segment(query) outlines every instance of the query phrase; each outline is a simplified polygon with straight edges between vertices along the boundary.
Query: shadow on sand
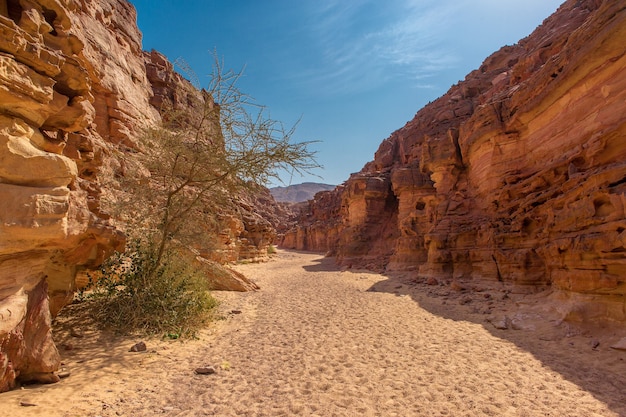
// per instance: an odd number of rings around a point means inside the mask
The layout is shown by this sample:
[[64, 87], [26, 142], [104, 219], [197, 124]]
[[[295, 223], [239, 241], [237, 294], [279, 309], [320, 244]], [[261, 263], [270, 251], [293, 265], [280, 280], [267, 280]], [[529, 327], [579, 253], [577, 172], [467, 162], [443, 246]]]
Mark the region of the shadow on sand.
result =
[[[443, 318], [474, 323], [482, 326], [495, 337], [508, 341], [532, 355], [548, 367], [591, 394], [618, 414], [626, 416], [626, 352], [610, 349], [610, 345], [626, 335], [626, 328], [596, 323], [588, 326], [560, 321], [541, 313], [532, 314], [532, 303], [540, 307], [542, 296], [513, 294], [494, 288], [475, 291], [460, 288], [455, 291], [448, 286], [427, 284], [403, 275], [382, 274], [386, 279], [376, 283], [367, 291], [389, 293], [399, 296], [410, 296], [420, 307], [433, 314]], [[314, 260], [315, 264], [302, 267], [309, 272], [342, 271], [333, 258], [327, 258], [320, 254], [320, 258]], [[506, 329], [495, 328], [497, 322], [507, 322]], [[516, 318], [529, 318], [525, 321], [515, 322]], [[520, 305], [527, 307], [521, 311]]]
[[[79, 387], [92, 382], [93, 376], [111, 369], [128, 367], [137, 360], [138, 355], [149, 352], [130, 353], [128, 349], [141, 339], [131, 336], [123, 336], [117, 335], [110, 331], [99, 330], [89, 315], [89, 307], [87, 303], [75, 303], [65, 307], [62, 312], [53, 322], [54, 339], [62, 361], [60, 371], [68, 370], [72, 377], [63, 380], [63, 385]], [[40, 384], [28, 384], [28, 388], [34, 389], [43, 386]], [[54, 388], [55, 384], [49, 387]]]
[[[324, 257], [324, 255], [320, 254], [320, 258], [313, 260], [314, 264], [312, 265], [304, 265], [302, 268], [308, 272], [328, 272], [339, 271], [342, 269], [335, 263], [335, 258], [331, 257]], [[310, 253], [311, 252], [305, 252]]]

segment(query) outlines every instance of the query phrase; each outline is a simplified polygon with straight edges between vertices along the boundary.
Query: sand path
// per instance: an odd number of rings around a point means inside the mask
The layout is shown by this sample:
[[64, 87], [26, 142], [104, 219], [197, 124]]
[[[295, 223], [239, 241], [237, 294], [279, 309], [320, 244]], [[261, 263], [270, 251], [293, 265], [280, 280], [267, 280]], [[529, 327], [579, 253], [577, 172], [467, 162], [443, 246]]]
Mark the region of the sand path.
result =
[[[423, 297], [406, 285], [373, 273], [336, 270], [332, 260], [317, 255], [279, 251], [277, 259], [265, 264], [240, 265], [239, 270], [258, 282], [262, 290], [255, 293], [218, 293], [224, 318], [194, 342], [148, 341], [148, 353], [128, 353], [132, 340], [105, 336], [86, 330], [84, 338], [68, 340], [77, 345], [63, 355], [73, 375], [56, 385], [30, 387], [0, 395], [0, 416], [93, 416], [509, 416], [626, 416], [626, 353], [582, 348], [584, 336], [561, 341], [540, 341], [529, 332], [519, 331], [500, 338], [497, 330], [475, 318], [463, 319], [463, 306], [441, 306], [441, 300]], [[192, 370], [207, 363], [218, 368], [215, 375], [196, 375]]]

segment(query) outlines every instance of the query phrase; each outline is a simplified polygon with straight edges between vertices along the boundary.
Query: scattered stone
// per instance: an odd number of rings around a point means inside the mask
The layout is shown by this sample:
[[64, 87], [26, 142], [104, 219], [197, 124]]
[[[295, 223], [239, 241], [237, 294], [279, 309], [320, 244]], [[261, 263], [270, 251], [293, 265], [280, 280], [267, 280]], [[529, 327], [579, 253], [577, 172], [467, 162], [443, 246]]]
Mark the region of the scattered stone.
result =
[[614, 344], [610, 346], [612, 349], [626, 351], [626, 337], [624, 338], [621, 339], [621, 340]]
[[63, 349], [67, 351], [74, 350], [74, 345], [70, 343], [67, 343], [63, 345]]
[[80, 330], [72, 328], [70, 331], [70, 335], [73, 337], [79, 338], [83, 338], [84, 336], [83, 332], [80, 331]]
[[57, 372], [57, 376], [62, 379], [69, 377], [71, 374], [69, 370], [65, 368], [61, 368], [61, 370]]
[[472, 302], [472, 298], [470, 296], [466, 296], [466, 297], [461, 298], [461, 300], [459, 300], [459, 304], [461, 305], [465, 305], [470, 303]]
[[234, 315], [237, 315], [242, 313], [242, 311], [240, 310], [231, 310], [231, 312], [230, 313]]
[[215, 367], [211, 366], [203, 366], [205, 367], [200, 367], [195, 369], [195, 373], [201, 375], [207, 375], [214, 374], [217, 372], [216, 371]]
[[495, 328], [500, 330], [504, 330], [508, 329], [508, 325], [509, 319], [505, 316], [498, 318], [491, 317], [493, 318], [488, 319], [488, 320]]
[[439, 283], [439, 281], [437, 279], [433, 277], [430, 277], [426, 280], [426, 284], [431, 286], [438, 285]]
[[450, 285], [450, 289], [460, 292], [466, 290], [466, 287], [462, 285], [458, 282], [457, 281], [453, 281]]
[[143, 342], [138, 342], [129, 349], [129, 352], [143, 352], [147, 350], [146, 344]]
[[590, 344], [592, 348], [592, 349], [596, 349], [600, 344], [601, 343], [597, 340], [592, 340], [590, 343]]
[[22, 400], [19, 404], [23, 407], [30, 407], [37, 406], [37, 404]]
[[536, 326], [526, 317], [517, 315], [509, 321], [510, 327], [514, 330], [536, 331]]

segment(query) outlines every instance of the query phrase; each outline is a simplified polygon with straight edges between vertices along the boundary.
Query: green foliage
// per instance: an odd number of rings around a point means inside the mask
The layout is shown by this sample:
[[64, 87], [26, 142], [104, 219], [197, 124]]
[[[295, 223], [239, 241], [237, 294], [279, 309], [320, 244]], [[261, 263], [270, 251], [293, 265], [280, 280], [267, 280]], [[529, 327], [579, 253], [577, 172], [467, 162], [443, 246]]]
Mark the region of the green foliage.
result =
[[101, 268], [100, 275], [97, 280], [92, 280], [88, 300], [94, 303], [92, 310], [95, 319], [104, 326], [109, 327], [120, 333], [133, 333], [160, 334], [173, 339], [183, 336], [192, 336], [198, 328], [207, 322], [217, 302], [210, 294], [207, 288], [207, 281], [205, 275], [194, 268], [191, 260], [174, 251], [168, 251], [161, 260], [157, 262], [157, 251], [154, 245], [134, 241], [129, 245], [124, 253], [115, 253]]
[[243, 73], [223, 70], [223, 63], [215, 56], [214, 69], [207, 89], [188, 94], [184, 108], [161, 109], [162, 123], [147, 130], [141, 139], [141, 144], [134, 151], [120, 152], [120, 165], [112, 180], [117, 191], [102, 199], [103, 208], [113, 215], [129, 237], [139, 239], [122, 254], [117, 254], [107, 261], [98, 280], [93, 283], [91, 299], [97, 304], [95, 315], [100, 322], [122, 332], [142, 331], [174, 338], [193, 333], [205, 320], [216, 303], [207, 292], [207, 277], [201, 271], [193, 269], [194, 262], [181, 255], [181, 247], [207, 252], [216, 249], [224, 215], [237, 209], [232, 199], [240, 192], [263, 185], [283, 171], [303, 173], [319, 167], [310, 148], [311, 142], [292, 142], [295, 127], [286, 129], [280, 122], [270, 118], [265, 109], [239, 90], [236, 84]]
[[120, 178], [121, 188], [126, 197], [118, 200], [124, 206], [122, 220], [127, 223], [129, 232], [138, 231], [142, 235], [149, 234], [158, 246], [157, 263], [169, 245], [176, 241], [205, 251], [211, 249], [211, 241], [219, 232], [219, 216], [225, 206], [233, 205], [232, 198], [244, 190], [252, 190], [278, 177], [280, 172], [305, 173], [319, 167], [310, 148], [312, 141], [296, 142], [292, 140], [296, 126], [287, 128], [280, 122], [271, 118], [265, 108], [240, 91], [236, 84], [243, 73], [223, 70], [223, 63], [215, 56], [213, 71], [207, 88], [187, 97], [188, 108], [162, 108], [163, 123], [147, 130], [141, 141], [142, 153], [130, 155], [124, 163], [124, 174]]

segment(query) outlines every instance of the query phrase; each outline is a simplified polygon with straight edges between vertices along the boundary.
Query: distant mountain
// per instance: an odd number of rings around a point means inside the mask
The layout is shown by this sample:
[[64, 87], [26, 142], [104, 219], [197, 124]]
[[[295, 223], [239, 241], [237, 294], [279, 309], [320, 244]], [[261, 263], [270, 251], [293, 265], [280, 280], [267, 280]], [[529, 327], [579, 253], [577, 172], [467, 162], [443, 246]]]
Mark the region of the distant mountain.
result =
[[306, 201], [312, 199], [317, 192], [332, 190], [337, 186], [333, 185], [309, 182], [306, 182], [301, 184], [290, 185], [282, 188], [281, 186], [270, 188], [270, 191], [275, 200], [279, 202], [283, 202], [296, 203]]

